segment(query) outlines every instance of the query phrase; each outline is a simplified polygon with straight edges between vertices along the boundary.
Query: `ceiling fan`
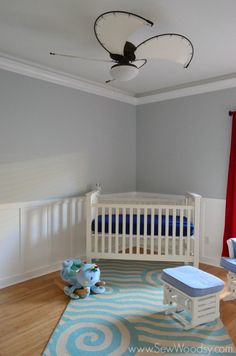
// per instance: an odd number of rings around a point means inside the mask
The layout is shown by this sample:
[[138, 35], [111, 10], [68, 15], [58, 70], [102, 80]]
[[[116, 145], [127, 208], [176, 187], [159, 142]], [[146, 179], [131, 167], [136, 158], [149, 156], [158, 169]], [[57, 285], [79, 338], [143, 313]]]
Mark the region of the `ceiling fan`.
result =
[[110, 60], [93, 59], [66, 54], [50, 52], [50, 55], [56, 55], [60, 56], [87, 60], [98, 61], [113, 63], [110, 69], [110, 74], [112, 78], [105, 82], [108, 83], [115, 80], [126, 81], [133, 79], [138, 75], [139, 69], [145, 65], [149, 59], [164, 59], [176, 62], [183, 65], [184, 69], [188, 67], [193, 58], [194, 50], [192, 43], [188, 38], [182, 35], [174, 33], [168, 33], [157, 35], [147, 39], [136, 46], [126, 39], [142, 26], [153, 26], [153, 22], [135, 14], [123, 11], [111, 11], [102, 14], [97, 18], [94, 24], [94, 32], [97, 39], [100, 44], [109, 54]]

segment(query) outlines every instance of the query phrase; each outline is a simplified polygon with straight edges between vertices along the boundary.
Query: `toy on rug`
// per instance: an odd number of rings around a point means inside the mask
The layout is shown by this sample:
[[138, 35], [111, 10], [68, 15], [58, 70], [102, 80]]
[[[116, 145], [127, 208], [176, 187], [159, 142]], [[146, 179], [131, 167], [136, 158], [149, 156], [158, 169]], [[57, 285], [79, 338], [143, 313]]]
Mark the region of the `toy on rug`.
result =
[[92, 264], [83, 262], [79, 259], [73, 259], [71, 260], [65, 260], [63, 263], [62, 270], [60, 273], [61, 277], [65, 282], [69, 283], [69, 286], [64, 287], [64, 291], [66, 295], [73, 299], [85, 298], [91, 293], [97, 294], [101, 294], [105, 292], [105, 286], [104, 288], [105, 282], [100, 282], [100, 269], [96, 264]]

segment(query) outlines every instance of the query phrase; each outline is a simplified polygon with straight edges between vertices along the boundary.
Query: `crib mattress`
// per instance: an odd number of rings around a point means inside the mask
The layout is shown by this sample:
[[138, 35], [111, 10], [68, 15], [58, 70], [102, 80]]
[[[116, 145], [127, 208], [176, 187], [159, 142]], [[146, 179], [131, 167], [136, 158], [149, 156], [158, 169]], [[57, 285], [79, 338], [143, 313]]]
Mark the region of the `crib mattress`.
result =
[[205, 296], [211, 294], [215, 294], [221, 291], [224, 286], [224, 282], [220, 279], [208, 273], [194, 267], [190, 266], [181, 266], [179, 267], [169, 268], [162, 270], [162, 280], [168, 283], [177, 289], [188, 295], [192, 297], [198, 297]]
[[234, 273], [236, 273], [236, 258], [222, 257], [220, 263], [220, 265], [228, 271], [230, 271]]
[[[147, 230], [144, 234], [144, 227], [145, 215], [140, 215], [140, 228], [139, 235], [146, 235], [151, 236], [151, 220], [152, 216], [148, 214], [146, 218], [147, 220]], [[125, 222], [125, 230], [126, 228], [125, 234], [130, 236], [130, 215], [126, 213], [125, 217], [126, 221]], [[166, 235], [166, 216], [162, 214], [161, 223], [161, 235], [164, 236]], [[169, 224], [167, 233], [168, 237], [173, 235], [173, 216], [169, 214]], [[176, 227], [175, 236], [179, 237], [182, 234], [180, 230], [180, 216], [176, 216]], [[159, 220], [158, 215], [154, 215], [154, 235], [157, 236], [159, 227]], [[118, 233], [121, 234], [123, 233], [123, 215], [119, 213], [118, 220], [119, 218], [118, 227]], [[112, 234], [116, 234], [116, 214], [111, 214], [112, 219], [111, 223]], [[137, 235], [137, 215], [133, 213], [133, 230], [132, 235]], [[111, 233], [109, 230], [109, 214], [105, 215], [104, 232], [107, 233]], [[187, 236], [187, 231], [188, 221], [187, 217], [183, 217], [183, 236]], [[102, 215], [98, 215], [98, 233], [102, 233]], [[194, 235], [194, 225], [190, 222], [190, 236]], [[92, 231], [95, 232], [95, 219], [92, 222]]]

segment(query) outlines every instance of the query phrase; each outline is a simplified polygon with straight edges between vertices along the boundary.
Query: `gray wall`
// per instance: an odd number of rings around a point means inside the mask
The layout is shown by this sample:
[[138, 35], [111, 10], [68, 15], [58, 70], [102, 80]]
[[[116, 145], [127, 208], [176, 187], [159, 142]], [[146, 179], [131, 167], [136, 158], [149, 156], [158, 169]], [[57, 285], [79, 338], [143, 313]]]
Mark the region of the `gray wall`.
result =
[[137, 191], [153, 191], [163, 193], [174, 193], [181, 194], [188, 190], [201, 194], [206, 197], [219, 198], [225, 198], [231, 131], [231, 121], [227, 111], [236, 107], [236, 89], [228, 89], [220, 91], [143, 105], [137, 107]]
[[82, 194], [90, 189], [97, 182], [101, 182], [104, 192], [114, 192], [134, 190], [181, 194], [187, 191], [197, 192], [206, 197], [225, 198], [231, 128], [231, 120], [228, 116], [228, 110], [236, 107], [236, 89], [231, 89], [149, 104], [137, 107], [127, 104], [1, 70], [0, 71], [0, 203], [33, 200]]
[[0, 70], [0, 203], [43, 199], [53, 197], [62, 197], [82, 193], [92, 187], [97, 181], [101, 182], [104, 192], [114, 192], [135, 190], [136, 180], [136, 109], [131, 105], [49, 83], [39, 80]]

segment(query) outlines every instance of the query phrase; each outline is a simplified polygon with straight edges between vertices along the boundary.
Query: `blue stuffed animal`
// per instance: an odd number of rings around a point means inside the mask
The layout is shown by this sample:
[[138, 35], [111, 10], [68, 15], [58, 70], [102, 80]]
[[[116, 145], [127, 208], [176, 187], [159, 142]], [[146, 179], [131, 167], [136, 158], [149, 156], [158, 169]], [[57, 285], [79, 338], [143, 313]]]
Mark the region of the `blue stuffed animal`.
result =
[[75, 259], [71, 260], [66, 260], [63, 262], [63, 266], [62, 270], [60, 274], [62, 279], [66, 282], [70, 284], [70, 286], [66, 286], [64, 289], [65, 294], [69, 296], [73, 299], [85, 298], [87, 296], [91, 293], [97, 294], [101, 294], [105, 292], [105, 286], [104, 288], [105, 283], [100, 281], [100, 271], [99, 267], [95, 264], [84, 263], [79, 259]]

